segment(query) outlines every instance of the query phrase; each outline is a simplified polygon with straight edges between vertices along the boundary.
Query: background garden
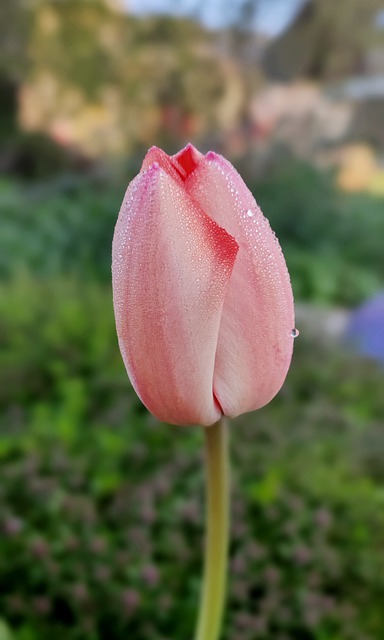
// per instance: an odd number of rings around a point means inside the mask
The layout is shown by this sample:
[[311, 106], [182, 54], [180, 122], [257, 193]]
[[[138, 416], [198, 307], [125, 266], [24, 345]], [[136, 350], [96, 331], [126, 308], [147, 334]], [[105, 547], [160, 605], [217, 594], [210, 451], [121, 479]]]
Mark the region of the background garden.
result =
[[[309, 2], [290, 27], [260, 52], [262, 38], [244, 29], [245, 12], [219, 31], [207, 31], [196, 22], [174, 17], [136, 17], [102, 1], [2, 2], [0, 53], [1, 114], [0, 179], [0, 640], [185, 640], [192, 639], [200, 584], [204, 518], [202, 436], [199, 429], [183, 429], [157, 423], [141, 404], [130, 387], [119, 353], [114, 326], [110, 277], [111, 241], [118, 210], [128, 181], [137, 172], [146, 146], [156, 142], [172, 153], [190, 139], [203, 150], [213, 146], [225, 152], [239, 168], [277, 234], [286, 256], [298, 308], [300, 334], [286, 384], [268, 407], [235, 420], [231, 427], [233, 510], [229, 595], [224, 640], [381, 640], [384, 636], [384, 377], [382, 365], [353, 351], [339, 335], [330, 334], [321, 319], [341, 309], [344, 315], [384, 288], [384, 195], [381, 161], [383, 149], [380, 96], [354, 103], [349, 128], [332, 141], [306, 117], [298, 125], [309, 145], [298, 150], [292, 122], [300, 110], [271, 123], [247, 107], [273, 82], [284, 45], [290, 53], [290, 31], [324, 29], [328, 0]], [[321, 92], [331, 84], [333, 91], [357, 72], [372, 77], [366, 41], [380, 50], [380, 33], [367, 37], [381, 2], [340, 2], [340, 17], [330, 13], [335, 31], [319, 63], [317, 50], [304, 69], [285, 70], [284, 85], [310, 80]], [[353, 19], [360, 21], [357, 41], [347, 39]], [[227, 102], [240, 85], [242, 101]], [[342, 32], [344, 57], [336, 55]], [[258, 3], [242, 3], [249, 13]]]

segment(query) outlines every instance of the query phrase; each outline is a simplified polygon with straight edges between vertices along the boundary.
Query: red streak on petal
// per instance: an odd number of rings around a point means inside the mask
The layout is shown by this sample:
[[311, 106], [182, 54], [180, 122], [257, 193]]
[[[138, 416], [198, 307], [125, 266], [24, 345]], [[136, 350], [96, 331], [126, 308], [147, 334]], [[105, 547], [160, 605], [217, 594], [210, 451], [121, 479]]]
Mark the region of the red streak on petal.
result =
[[213, 389], [213, 398], [215, 406], [218, 408], [222, 415], [224, 415], [224, 411], [219, 401], [217, 396]]

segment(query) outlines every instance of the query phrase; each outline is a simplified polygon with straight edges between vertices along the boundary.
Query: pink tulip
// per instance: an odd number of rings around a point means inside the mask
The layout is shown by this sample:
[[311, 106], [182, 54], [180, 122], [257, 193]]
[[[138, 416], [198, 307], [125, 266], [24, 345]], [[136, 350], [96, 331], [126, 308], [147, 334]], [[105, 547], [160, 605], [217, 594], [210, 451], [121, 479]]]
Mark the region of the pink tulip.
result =
[[202, 155], [191, 144], [172, 157], [156, 147], [151, 148], [144, 160], [140, 173], [129, 185], [121, 209], [114, 234], [112, 267], [115, 317], [120, 348], [127, 371], [133, 386], [144, 404], [159, 420], [182, 425], [198, 424], [206, 426], [213, 424], [223, 415], [231, 417], [260, 408], [271, 400], [282, 386], [292, 358], [294, 318], [293, 299], [289, 275], [280, 246], [267, 220], [239, 175], [227, 160], [213, 152]]

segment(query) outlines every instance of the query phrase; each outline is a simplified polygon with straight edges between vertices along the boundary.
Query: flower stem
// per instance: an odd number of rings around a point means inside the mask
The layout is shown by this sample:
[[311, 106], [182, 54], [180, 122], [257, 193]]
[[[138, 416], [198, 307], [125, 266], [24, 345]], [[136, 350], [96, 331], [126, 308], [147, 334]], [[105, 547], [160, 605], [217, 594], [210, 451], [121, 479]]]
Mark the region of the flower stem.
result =
[[229, 531], [229, 466], [228, 443], [228, 431], [225, 417], [221, 418], [217, 423], [205, 429], [206, 469], [207, 502], [206, 513], [206, 537], [203, 586], [201, 596], [199, 616], [195, 640], [218, 640], [221, 631], [226, 589]]

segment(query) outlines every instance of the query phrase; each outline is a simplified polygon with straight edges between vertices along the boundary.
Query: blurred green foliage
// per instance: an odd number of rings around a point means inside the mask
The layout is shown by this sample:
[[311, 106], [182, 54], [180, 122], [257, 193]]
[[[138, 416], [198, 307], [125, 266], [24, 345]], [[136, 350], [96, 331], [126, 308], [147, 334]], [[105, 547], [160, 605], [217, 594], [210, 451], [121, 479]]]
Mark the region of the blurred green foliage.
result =
[[[145, 411], [130, 387], [117, 347], [109, 286], [67, 278], [39, 280], [23, 274], [0, 286], [0, 611], [16, 640], [119, 639], [154, 640], [191, 637], [200, 582], [203, 527], [203, 468], [201, 431], [160, 425]], [[315, 640], [374, 640], [384, 635], [384, 623], [381, 613], [384, 594], [384, 509], [383, 474], [384, 436], [380, 424], [384, 410], [381, 372], [369, 363], [359, 363], [322, 345], [309, 344], [299, 339], [294, 362], [283, 391], [269, 406], [232, 424], [233, 482], [233, 519], [230, 584], [225, 639], [284, 638]]]
[[[334, 187], [331, 175], [291, 160], [274, 169], [268, 178], [256, 182], [248, 181], [261, 207], [268, 217], [282, 245], [288, 264], [297, 298], [316, 302], [354, 305], [384, 285], [384, 263], [382, 257], [382, 239], [384, 235], [383, 199], [366, 194], [352, 195], [341, 193]], [[110, 247], [116, 217], [124, 192], [126, 183], [137, 169], [137, 163], [133, 162], [126, 172], [124, 183], [118, 171], [112, 181], [110, 177], [97, 175], [86, 179], [69, 175], [60, 177], [44, 185], [22, 186], [19, 182], [8, 180], [0, 183], [0, 276], [9, 276], [21, 269], [46, 277], [55, 277], [65, 274], [75, 274], [81, 277], [95, 277], [107, 282], [110, 277]]]
[[29, 188], [23, 188], [19, 183], [7, 181], [0, 184], [0, 205], [2, 212], [0, 220], [0, 275], [6, 276], [16, 272], [20, 269], [45, 277], [56, 277], [61, 274], [76, 273], [79, 277], [93, 276], [106, 279], [110, 273], [110, 257], [113, 228], [124, 191], [120, 188], [114, 189], [97, 178], [93, 180], [78, 180], [75, 176], [58, 177], [56, 182], [46, 183], [41, 187], [35, 185]]
[[317, 302], [354, 305], [384, 285], [384, 263], [382, 259], [381, 239], [384, 235], [383, 198], [365, 194], [353, 195], [340, 192], [334, 185], [332, 173], [321, 172], [310, 166], [296, 161], [286, 163], [263, 182], [251, 186], [258, 202], [269, 219], [283, 247], [293, 282], [296, 297]]
[[[0, 183], [0, 617], [0, 639], [11, 640], [162, 640], [192, 636], [200, 583], [203, 534], [203, 463], [200, 431], [159, 425], [145, 410], [130, 387], [118, 349], [114, 325], [110, 279], [110, 249], [114, 223], [127, 181], [137, 170], [135, 160], [124, 170], [79, 176], [63, 174], [46, 183], [24, 183], [8, 179]], [[319, 335], [315, 345], [300, 337], [291, 371], [280, 395], [267, 407], [232, 424], [233, 482], [233, 519], [230, 586], [224, 640], [376, 640], [384, 635], [382, 604], [384, 593], [384, 492], [383, 373], [374, 366], [339, 352]], [[312, 302], [349, 303], [358, 302], [383, 283], [382, 241], [384, 224], [381, 201], [365, 195], [352, 197], [335, 191], [331, 176], [291, 161], [250, 186], [281, 240], [289, 265], [296, 297]]]

